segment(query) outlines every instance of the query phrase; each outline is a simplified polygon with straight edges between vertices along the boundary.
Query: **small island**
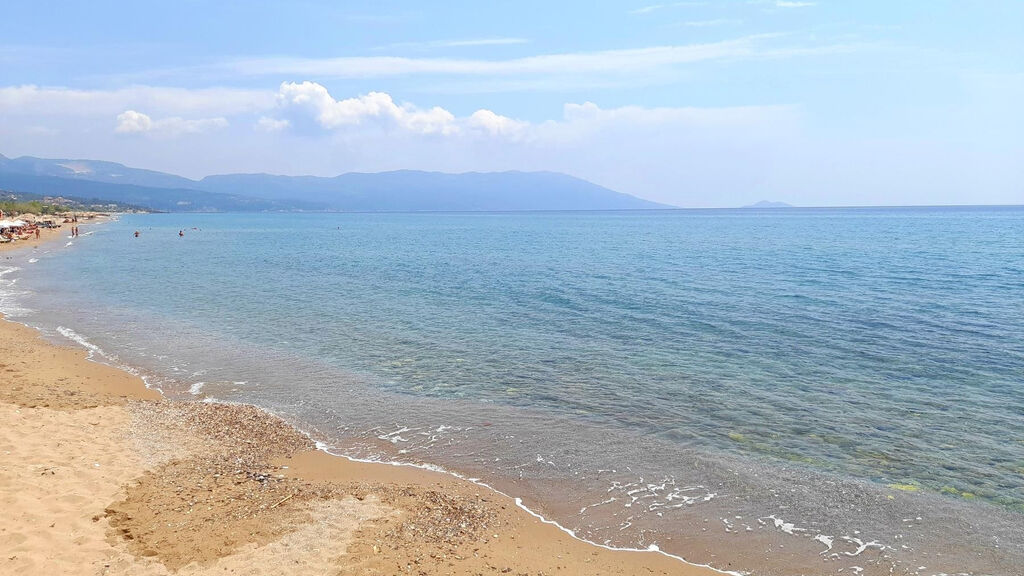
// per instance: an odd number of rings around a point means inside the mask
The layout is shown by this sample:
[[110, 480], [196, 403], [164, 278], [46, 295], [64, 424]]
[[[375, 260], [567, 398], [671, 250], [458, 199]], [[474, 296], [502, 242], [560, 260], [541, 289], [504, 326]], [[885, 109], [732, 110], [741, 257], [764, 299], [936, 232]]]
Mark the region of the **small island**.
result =
[[773, 201], [763, 200], [750, 205], [743, 206], [743, 208], [751, 208], [755, 209], [772, 208], [793, 208], [794, 206], [790, 204], [784, 202], [778, 201]]

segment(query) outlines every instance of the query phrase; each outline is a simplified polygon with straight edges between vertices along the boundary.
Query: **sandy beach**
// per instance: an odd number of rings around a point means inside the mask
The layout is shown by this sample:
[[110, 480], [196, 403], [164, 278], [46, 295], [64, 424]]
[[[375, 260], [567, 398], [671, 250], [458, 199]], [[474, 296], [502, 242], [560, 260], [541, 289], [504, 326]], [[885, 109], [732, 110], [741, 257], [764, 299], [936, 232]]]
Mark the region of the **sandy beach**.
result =
[[34, 330], [7, 320], [0, 322], [0, 474], [0, 503], [7, 519], [0, 527], [0, 572], [14, 574], [503, 574], [654, 574], [707, 575], [719, 573], [652, 552], [613, 551], [582, 542], [530, 515], [507, 497], [448, 475], [414, 468], [354, 462], [315, 450], [308, 438], [278, 418], [251, 406], [167, 401], [132, 374], [88, 360], [84, 350], [55, 346], [41, 339]]
[[33, 249], [44, 244], [66, 238], [70, 235], [71, 225], [65, 225], [61, 228], [57, 229], [40, 229], [40, 237], [6, 243], [0, 243], [0, 254], [10, 253], [17, 250], [22, 250]]

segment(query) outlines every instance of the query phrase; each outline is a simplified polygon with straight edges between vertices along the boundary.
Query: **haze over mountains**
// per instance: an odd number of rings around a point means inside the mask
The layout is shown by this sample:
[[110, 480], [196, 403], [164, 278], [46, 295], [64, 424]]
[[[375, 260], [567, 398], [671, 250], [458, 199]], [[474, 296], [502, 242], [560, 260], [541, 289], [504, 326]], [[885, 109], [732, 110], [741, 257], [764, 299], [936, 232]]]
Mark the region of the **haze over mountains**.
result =
[[396, 211], [599, 210], [672, 208], [618, 192], [569, 175], [551, 172], [507, 172], [454, 174], [405, 170], [376, 173], [349, 173], [330, 178], [309, 176], [281, 176], [262, 174], [235, 174], [208, 176], [200, 180], [103, 161], [21, 157], [13, 159], [0, 155], [0, 189], [48, 195], [116, 201], [163, 211], [254, 211], [277, 210]]

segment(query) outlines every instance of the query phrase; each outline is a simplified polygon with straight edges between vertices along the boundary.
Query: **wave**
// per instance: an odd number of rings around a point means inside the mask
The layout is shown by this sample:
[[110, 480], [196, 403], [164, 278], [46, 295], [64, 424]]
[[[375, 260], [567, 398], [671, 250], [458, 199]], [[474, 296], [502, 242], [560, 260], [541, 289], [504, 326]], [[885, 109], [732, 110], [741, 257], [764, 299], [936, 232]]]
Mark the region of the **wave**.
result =
[[7, 317], [20, 317], [32, 314], [35, 311], [24, 306], [23, 301], [24, 297], [31, 292], [17, 289], [18, 278], [10, 276], [21, 269], [15, 266], [0, 266], [0, 313]]

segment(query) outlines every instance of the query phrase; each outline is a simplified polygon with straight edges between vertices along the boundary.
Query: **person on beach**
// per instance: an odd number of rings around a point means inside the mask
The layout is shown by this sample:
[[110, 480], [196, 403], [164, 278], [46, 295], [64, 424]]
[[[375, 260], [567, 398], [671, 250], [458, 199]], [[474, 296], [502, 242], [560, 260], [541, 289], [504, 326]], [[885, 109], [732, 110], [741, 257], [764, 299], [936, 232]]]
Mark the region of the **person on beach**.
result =
[[40, 231], [38, 227], [35, 230], [35, 235], [36, 239], [39, 239], [40, 237]]

